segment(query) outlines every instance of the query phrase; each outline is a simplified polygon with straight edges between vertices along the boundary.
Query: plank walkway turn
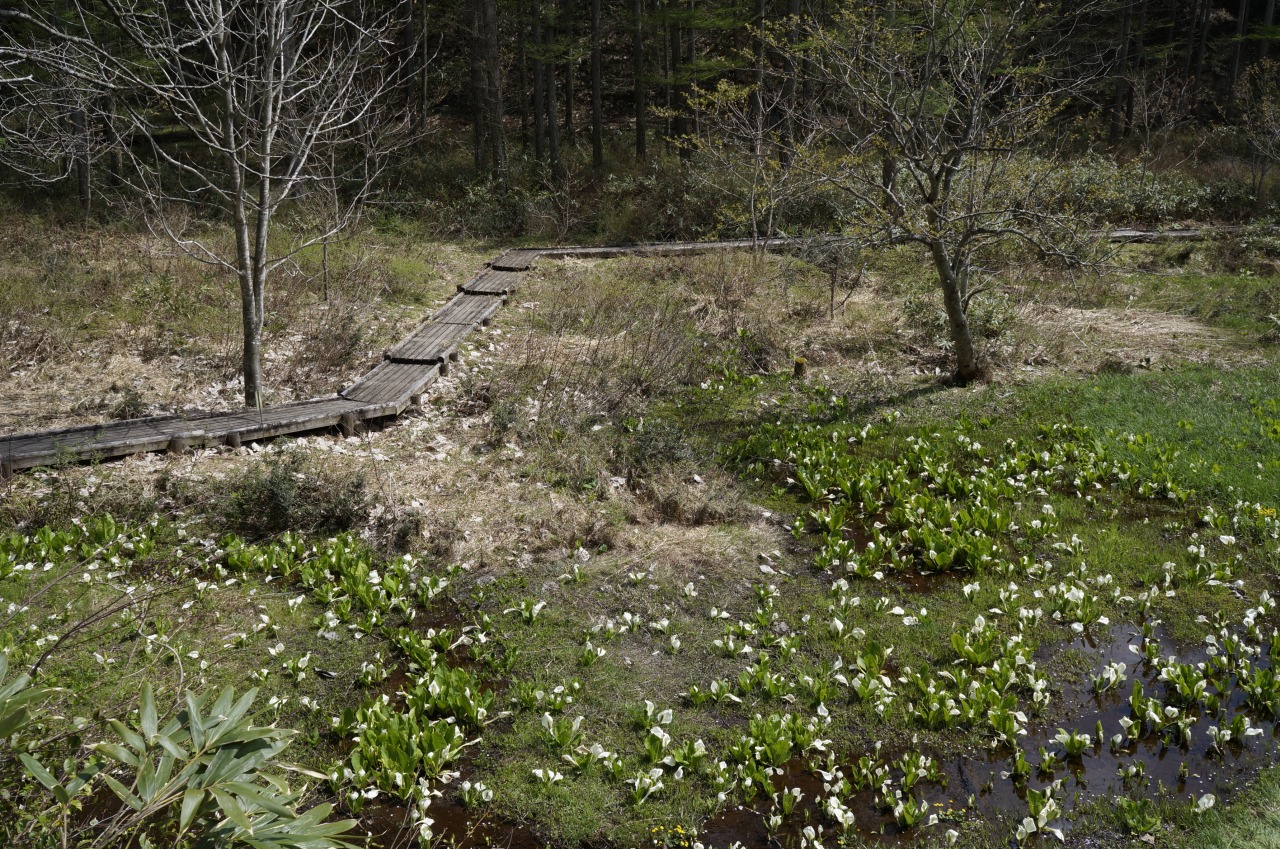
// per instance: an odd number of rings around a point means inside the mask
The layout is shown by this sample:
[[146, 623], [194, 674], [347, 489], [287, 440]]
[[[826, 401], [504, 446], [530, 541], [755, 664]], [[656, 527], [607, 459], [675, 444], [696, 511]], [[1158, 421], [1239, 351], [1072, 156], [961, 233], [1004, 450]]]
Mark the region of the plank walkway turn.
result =
[[[568, 246], [509, 250], [487, 263], [487, 268], [459, 287], [459, 293], [427, 321], [387, 353], [385, 361], [337, 395], [235, 412], [150, 417], [48, 431], [0, 435], [0, 479], [20, 470], [59, 463], [106, 460], [139, 453], [167, 450], [177, 452], [220, 444], [237, 446], [249, 441], [336, 427], [352, 433], [359, 422], [396, 416], [417, 402], [456, 357], [458, 347], [476, 327], [489, 322], [539, 258], [603, 259], [624, 256], [675, 256], [751, 248], [780, 252], [803, 245], [803, 240], [779, 238], [643, 244], [626, 246]], [[1164, 231], [1119, 230], [1106, 234], [1111, 241], [1191, 240], [1205, 236], [1200, 230]]]

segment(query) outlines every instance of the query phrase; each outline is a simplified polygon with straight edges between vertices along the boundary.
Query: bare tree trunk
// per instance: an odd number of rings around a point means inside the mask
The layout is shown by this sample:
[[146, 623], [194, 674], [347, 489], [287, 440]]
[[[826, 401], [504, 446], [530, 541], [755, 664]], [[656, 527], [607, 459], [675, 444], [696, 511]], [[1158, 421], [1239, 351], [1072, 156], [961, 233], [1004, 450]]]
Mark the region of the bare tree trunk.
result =
[[754, 47], [754, 86], [751, 99], [752, 118], [754, 119], [757, 129], [754, 141], [754, 154], [758, 160], [765, 155], [765, 130], [766, 122], [764, 104], [765, 62], [765, 37], [764, 30], [766, 10], [766, 0], [755, 0], [754, 23], [757, 30]]
[[494, 173], [505, 181], [507, 163], [501, 89], [501, 72], [498, 34], [497, 0], [471, 0], [471, 63], [475, 156], [475, 163], [478, 170]]
[[533, 115], [535, 159], [540, 162], [545, 160], [545, 130], [544, 126], [545, 112], [545, 83], [544, 64], [540, 57], [543, 48], [541, 14], [535, 3], [532, 27], [532, 37], [535, 49], [532, 65], [533, 81]]
[[424, 125], [431, 105], [429, 65], [430, 53], [429, 47], [430, 39], [429, 27], [430, 21], [429, 8], [426, 2], [423, 2], [420, 36], [420, 45], [421, 57], [419, 66], [420, 80], [420, 98], [421, 120]]
[[645, 85], [643, 81], [644, 71], [644, 31], [643, 0], [633, 0], [634, 29], [633, 34], [633, 60], [635, 132], [635, 153], [637, 160], [645, 159], [646, 155], [646, 115], [647, 109]]
[[1202, 78], [1205, 55], [1206, 55], [1208, 34], [1212, 16], [1212, 0], [1204, 0], [1202, 4], [1203, 8], [1200, 21], [1193, 78], [1194, 83], [1198, 86]]
[[796, 124], [799, 106], [797, 98], [798, 91], [797, 78], [799, 71], [799, 64], [796, 59], [795, 46], [799, 39], [799, 17], [801, 13], [800, 0], [788, 0], [788, 21], [785, 78], [781, 95], [781, 107], [783, 111], [783, 138], [779, 146], [779, 162], [784, 165], [789, 164], [796, 137]]
[[486, 135], [488, 127], [483, 51], [482, 22], [484, 0], [472, 0], [469, 5], [470, 51], [470, 95], [472, 110], [473, 134], [473, 157], [475, 169], [482, 172], [488, 170], [490, 164], [487, 160], [488, 145]]
[[680, 79], [684, 57], [683, 48], [685, 34], [681, 25], [677, 22], [672, 24], [670, 31], [670, 45], [669, 49], [671, 82], [671, 107], [673, 114], [671, 130], [672, 139], [678, 146], [680, 158], [685, 160], [689, 154], [688, 145], [683, 141], [689, 135], [688, 109], [684, 83]]
[[[1186, 39], [1186, 48], [1183, 65], [1183, 71], [1185, 76], [1189, 77], [1194, 67], [1195, 43], [1198, 37], [1199, 24], [1202, 6], [1208, 0], [1191, 0], [1190, 16], [1185, 20], [1190, 20], [1190, 32]], [[1170, 29], [1169, 43], [1172, 47], [1178, 40], [1178, 27], [1173, 25]], [[1180, 15], [1175, 15], [1175, 19], [1179, 21], [1184, 20]]]
[[881, 165], [881, 191], [883, 204], [886, 211], [893, 220], [899, 219], [904, 212], [898, 200], [897, 189], [897, 178], [899, 171], [899, 163], [891, 152], [886, 152], [882, 154]]
[[574, 46], [574, 12], [572, 0], [561, 0], [562, 19], [561, 34], [566, 43], [564, 71], [565, 105], [564, 129], [566, 144], [573, 146], [576, 136], [574, 117], [575, 95], [575, 66], [576, 62]]
[[[684, 81], [681, 87], [681, 94], [682, 106], [687, 118], [687, 128], [686, 132], [690, 135], [695, 135], [698, 130], [698, 115], [692, 104], [693, 81], [691, 77]], [[686, 67], [692, 69], [696, 66], [697, 56], [697, 30], [690, 25], [685, 34], [685, 44], [686, 54], [685, 61]], [[686, 161], [691, 161], [693, 157], [693, 148], [691, 144], [685, 143], [680, 150], [681, 158]], [[695, 7], [695, 0], [689, 0], [688, 7], [691, 12]]]
[[1123, 10], [1117, 62], [1115, 88], [1109, 139], [1112, 144], [1118, 143], [1122, 133], [1124, 124], [1124, 104], [1129, 87], [1128, 72], [1129, 47], [1132, 11], [1131, 3], [1126, 3]]
[[1276, 0], [1268, 0], [1264, 11], [1263, 26], [1268, 32], [1261, 43], [1259, 53], [1259, 60], [1265, 60], [1268, 54], [1271, 38], [1269, 30], [1273, 26], [1275, 15]]
[[601, 0], [591, 0], [591, 65], [592, 139], [593, 165], [598, 168], [604, 166], [602, 100], [601, 14]]
[[517, 37], [517, 61], [518, 75], [517, 90], [522, 94], [518, 97], [520, 124], [520, 134], [522, 149], [527, 155], [529, 148], [529, 131], [530, 115], [528, 93], [530, 83], [526, 45], [525, 14], [525, 5], [522, 1], [518, 6], [516, 27]]
[[72, 110], [71, 119], [74, 141], [74, 167], [78, 197], [82, 214], [87, 218], [91, 211], [91, 175], [89, 151], [89, 132], [84, 109], [78, 106]]
[[[1134, 36], [1135, 46], [1132, 61], [1132, 66], [1138, 74], [1142, 74], [1146, 66], [1146, 47], [1145, 43], [1148, 18], [1148, 0], [1141, 0], [1138, 26]], [[1132, 132], [1133, 126], [1135, 95], [1134, 87], [1131, 82], [1126, 88], [1125, 109], [1125, 126], [1124, 130], [1126, 137]]]
[[493, 169], [505, 183], [507, 173], [507, 155], [503, 122], [504, 114], [501, 83], [501, 64], [497, 0], [482, 0], [483, 71], [484, 82], [486, 133], [489, 150], [489, 158]]
[[674, 130], [674, 122], [672, 117], [675, 107], [674, 81], [675, 73], [675, 66], [679, 61], [672, 56], [672, 44], [677, 42], [678, 35], [675, 31], [675, 25], [669, 22], [666, 25], [666, 38], [661, 38], [662, 50], [662, 69], [663, 81], [662, 92], [664, 112], [662, 120], [662, 128], [665, 145], [664, 149], [669, 151]]
[[944, 307], [947, 315], [949, 331], [955, 354], [956, 363], [955, 380], [960, 383], [967, 383], [979, 377], [980, 372], [965, 309], [962, 275], [957, 273], [943, 243], [939, 240], [933, 240], [930, 244], [931, 254], [942, 290]]
[[[241, 296], [242, 320], [242, 366], [244, 401], [247, 408], [260, 408], [262, 404], [261, 345], [262, 308], [258, 300], [258, 291], [250, 237], [250, 223], [244, 200], [244, 175], [240, 165], [229, 153], [227, 159], [234, 194], [233, 223], [236, 241], [236, 257], [237, 275]], [[235, 136], [228, 127], [228, 141]]]
[[[555, 172], [559, 173], [561, 168], [559, 127], [558, 118], [559, 102], [556, 69], [555, 63], [550, 63], [547, 68], [547, 123], [550, 163]], [[546, 47], [553, 50], [557, 42], [555, 25], [549, 25], [546, 30]]]
[[1235, 41], [1233, 46], [1232, 61], [1229, 82], [1229, 103], [1234, 104], [1236, 87], [1240, 73], [1249, 0], [1240, 0], [1238, 10]]

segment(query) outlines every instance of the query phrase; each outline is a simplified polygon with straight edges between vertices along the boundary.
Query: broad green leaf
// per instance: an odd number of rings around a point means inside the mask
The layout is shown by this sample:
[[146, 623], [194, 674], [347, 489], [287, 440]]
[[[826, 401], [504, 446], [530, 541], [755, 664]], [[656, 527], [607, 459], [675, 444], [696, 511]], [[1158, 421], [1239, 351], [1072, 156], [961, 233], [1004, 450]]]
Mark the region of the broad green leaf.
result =
[[162, 733], [158, 733], [155, 739], [155, 743], [176, 759], [184, 760], [190, 756], [184, 749], [175, 743], [169, 734]]
[[277, 816], [292, 819], [297, 815], [287, 803], [293, 800], [288, 796], [284, 800], [250, 784], [243, 782], [234, 782], [227, 785], [227, 790], [235, 793], [235, 795], [259, 806], [263, 809]]
[[110, 719], [109, 724], [121, 739], [131, 748], [136, 752], [140, 754], [146, 751], [146, 743], [142, 737], [118, 719]]
[[198, 788], [190, 788], [184, 793], [179, 818], [179, 833], [185, 832], [189, 828], [198, 812], [205, 795], [205, 790]]
[[138, 757], [133, 752], [118, 744], [112, 743], [100, 743], [93, 747], [95, 751], [119, 762], [123, 763], [136, 769], [139, 764]]
[[116, 795], [131, 808], [136, 811], [141, 810], [143, 803], [130, 790], [109, 774], [103, 772], [103, 779]]
[[12, 708], [8, 705], [3, 705], [0, 709], [0, 740], [6, 740], [28, 723], [30, 719], [30, 713], [23, 707]]
[[252, 832], [252, 826], [250, 820], [238, 801], [232, 796], [218, 789], [212, 789], [211, 792], [216, 800], [220, 810], [226, 818], [247, 832]]
[[91, 758], [76, 774], [74, 778], [66, 785], [68, 790], [73, 794], [77, 793], [102, 770], [102, 763], [95, 758]]
[[258, 692], [257, 688], [250, 688], [240, 699], [227, 713], [226, 720], [228, 724], [235, 724], [239, 722], [248, 711]]
[[149, 682], [144, 682], [141, 687], [140, 700], [140, 710], [139, 719], [141, 732], [148, 744], [152, 744], [157, 733], [158, 720], [152, 687]]
[[173, 756], [166, 753], [159, 759], [156, 771], [156, 780], [162, 786], [168, 784], [171, 775], [175, 764], [175, 760]]
[[194, 694], [187, 692], [185, 696], [187, 705], [186, 714], [186, 721], [194, 748], [198, 751], [203, 749], [205, 744], [205, 731], [200, 716], [200, 704]]
[[151, 803], [154, 799], [159, 786], [154, 766], [150, 759], [143, 759], [137, 771], [136, 778], [137, 795], [146, 803]]
[[29, 773], [39, 781], [42, 785], [51, 790], [55, 787], [60, 787], [59, 783], [49, 771], [35, 758], [25, 753], [20, 753], [19, 757]]

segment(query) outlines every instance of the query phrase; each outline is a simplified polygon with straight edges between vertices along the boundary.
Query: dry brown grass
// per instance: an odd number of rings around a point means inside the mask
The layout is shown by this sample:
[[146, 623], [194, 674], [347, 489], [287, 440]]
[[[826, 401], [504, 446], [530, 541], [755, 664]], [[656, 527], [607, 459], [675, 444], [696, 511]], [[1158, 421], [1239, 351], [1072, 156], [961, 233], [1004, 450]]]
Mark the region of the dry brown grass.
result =
[[[809, 382], [822, 382], [859, 400], [891, 396], [936, 382], [942, 360], [908, 322], [900, 286], [871, 276], [830, 315], [826, 278], [789, 260], [738, 256], [545, 265], [490, 329], [474, 335], [457, 370], [437, 385], [430, 404], [381, 430], [348, 440], [317, 436], [296, 442], [313, 462], [362, 475], [371, 504], [362, 533], [384, 545], [423, 551], [441, 560], [466, 563], [476, 577], [569, 558], [577, 547], [608, 550], [619, 562], [651, 564], [684, 577], [711, 569], [752, 568], [749, 553], [783, 545], [786, 537], [730, 476], [715, 472], [705, 455], [691, 451], [689, 433], [622, 429], [625, 420], [639, 421], [689, 383], [704, 379], [709, 365], [731, 365], [741, 372], [789, 372], [794, 356], [809, 360]], [[1230, 335], [1182, 316], [1140, 310], [1090, 309], [1069, 305], [1069, 292], [1056, 304], [1014, 300], [1011, 330], [986, 345], [997, 383], [1068, 371], [1094, 371], [1114, 360], [1138, 367], [1249, 356]], [[23, 475], [8, 484], [9, 520], [35, 520], [55, 505], [82, 512], [159, 508], [196, 516], [217, 514], [227, 486], [284, 443], [267, 448], [209, 449], [185, 458], [142, 456], [99, 468], [77, 467], [41, 476]], [[100, 391], [87, 371], [64, 358], [13, 371], [0, 387], [16, 416], [35, 416], [52, 405], [66, 420], [105, 416], [125, 393]], [[193, 357], [149, 367], [133, 348], [111, 354], [118, 387], [141, 386], [143, 398], [180, 404], [199, 392], [203, 373]], [[293, 331], [295, 351], [335, 346], [343, 357], [399, 325], [388, 318], [381, 329], [358, 326], [359, 339]], [[703, 412], [684, 408], [682, 426], [697, 431]], [[324, 379], [325, 371], [294, 376], [300, 387]], [[308, 357], [281, 368], [307, 372]], [[342, 323], [357, 323], [362, 315], [352, 307]]]
[[[115, 417], [199, 409], [234, 409], [240, 405], [239, 373], [240, 341], [238, 289], [227, 276], [178, 252], [169, 242], [125, 225], [88, 229], [58, 228], [39, 218], [5, 212], [0, 237], [0, 433], [94, 423]], [[302, 253], [269, 281], [264, 365], [270, 402], [279, 402], [333, 393], [360, 375], [483, 261], [472, 249], [420, 242], [411, 234], [377, 234], [368, 230], [352, 234], [328, 248], [327, 277], [319, 248]], [[205, 235], [214, 242], [225, 241], [229, 234], [212, 229]]]

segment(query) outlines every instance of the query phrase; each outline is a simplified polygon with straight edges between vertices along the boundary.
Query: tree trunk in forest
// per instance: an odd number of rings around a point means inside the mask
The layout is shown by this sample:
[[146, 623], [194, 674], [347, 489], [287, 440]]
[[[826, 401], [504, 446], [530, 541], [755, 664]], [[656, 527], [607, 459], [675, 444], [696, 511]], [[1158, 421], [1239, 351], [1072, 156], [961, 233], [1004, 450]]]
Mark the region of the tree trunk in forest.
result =
[[516, 24], [517, 40], [517, 71], [518, 75], [517, 90], [521, 93], [518, 98], [519, 104], [520, 130], [521, 144], [523, 152], [527, 155], [529, 148], [529, 127], [530, 115], [528, 94], [530, 83], [529, 77], [528, 58], [526, 47], [525, 14], [525, 7], [522, 1], [517, 8], [517, 20]]
[[1114, 100], [1110, 125], [1109, 140], [1113, 145], [1119, 141], [1124, 128], [1125, 101], [1130, 85], [1128, 73], [1129, 46], [1132, 11], [1132, 4], [1126, 3], [1122, 15], [1121, 27], [1117, 60]]
[[563, 66], [564, 70], [565, 106], [564, 129], [566, 144], [573, 146], [576, 136], [574, 117], [575, 93], [575, 67], [576, 61], [574, 39], [574, 12], [572, 0], [561, 0], [561, 35], [564, 39], [565, 59]]
[[430, 81], [428, 65], [430, 56], [429, 43], [429, 24], [430, 18], [427, 5], [424, 1], [422, 5], [422, 15], [420, 35], [420, 46], [421, 56], [419, 69], [420, 75], [420, 105], [422, 120], [424, 126], [430, 103]]
[[501, 70], [498, 37], [497, 0], [472, 0], [471, 8], [472, 44], [472, 90], [475, 127], [475, 162], [478, 170], [494, 173], [504, 180], [507, 166], [504, 132], [502, 124], [503, 114], [501, 91]]
[[601, 20], [601, 0], [591, 0], [591, 87], [592, 121], [591, 136], [594, 166], [598, 168], [604, 166], [602, 100]]
[[477, 171], [487, 171], [485, 134], [486, 124], [483, 61], [480, 31], [481, 21], [480, 7], [485, 0], [472, 0], [469, 7], [470, 65], [470, 96], [472, 111], [473, 147], [473, 163]]
[[1249, 0], [1240, 0], [1237, 22], [1235, 39], [1232, 56], [1232, 65], [1230, 73], [1228, 103], [1234, 105], [1235, 91], [1240, 73]]
[[91, 211], [91, 177], [89, 145], [89, 130], [84, 109], [77, 106], [72, 111], [70, 117], [74, 140], [74, 152], [73, 161], [78, 197], [82, 214], [87, 218]]
[[493, 169], [504, 182], [507, 174], [507, 155], [503, 122], [504, 114], [501, 79], [501, 59], [499, 39], [499, 24], [497, 0], [482, 0], [484, 47], [484, 64], [487, 134]]
[[1193, 78], [1194, 84], [1198, 86], [1201, 82], [1207, 46], [1208, 35], [1212, 16], [1212, 0], [1204, 0], [1197, 41], [1196, 54]]
[[545, 160], [545, 83], [544, 64], [540, 58], [543, 47], [542, 28], [539, 9], [535, 5], [532, 27], [532, 37], [535, 48], [532, 64], [533, 84], [533, 110], [534, 156], [539, 163]]
[[[559, 103], [556, 68], [556, 63], [552, 62], [547, 65], [547, 98], [546, 102], [549, 157], [552, 168], [558, 174], [561, 168], [559, 127], [558, 118]], [[548, 51], [554, 50], [557, 40], [556, 28], [553, 23], [546, 28], [546, 39], [545, 46]]]
[[1269, 31], [1274, 24], [1275, 14], [1276, 0], [1268, 0], [1264, 11], [1263, 28], [1267, 31], [1261, 43], [1259, 53], [1259, 60], [1266, 60], [1269, 50], [1270, 42], [1273, 37]]
[[[1134, 35], [1134, 48], [1131, 63], [1137, 74], [1141, 75], [1145, 71], [1146, 63], [1146, 37], [1148, 5], [1148, 0], [1141, 0], [1138, 25]], [[1125, 100], [1125, 126], [1124, 130], [1126, 137], [1132, 132], [1133, 124], [1135, 97], [1135, 88], [1131, 83], [1127, 88], [1127, 94]]]
[[[70, 100], [74, 104], [67, 119], [72, 136], [72, 151], [71, 164], [76, 183], [77, 195], [83, 217], [87, 218], [91, 211], [91, 179], [89, 145], [89, 129], [85, 111], [74, 90], [70, 90]], [[63, 8], [69, 13], [74, 13], [77, 5], [70, 0], [63, 3]]]
[[801, 12], [800, 0], [788, 0], [787, 14], [789, 19], [786, 40], [787, 44], [785, 78], [781, 95], [781, 107], [783, 111], [783, 138], [779, 145], [779, 162], [784, 165], [789, 165], [796, 134], [795, 130], [798, 106], [797, 97], [798, 90], [797, 79], [800, 69], [795, 54], [795, 46], [799, 40], [799, 20]]
[[[1188, 19], [1191, 23], [1191, 30], [1186, 40], [1186, 48], [1183, 65], [1183, 75], [1189, 78], [1194, 67], [1195, 45], [1198, 37], [1199, 23], [1203, 3], [1207, 0], [1192, 0], [1190, 14]], [[1170, 27], [1170, 46], [1177, 40], [1178, 27]], [[1175, 20], [1183, 20], [1180, 15]]]
[[633, 59], [635, 134], [635, 153], [637, 160], [645, 159], [646, 155], [646, 92], [643, 80], [644, 72], [644, 33], [643, 0], [633, 0], [634, 29], [633, 34]]
[[405, 117], [412, 128], [417, 128], [421, 116], [416, 113], [416, 74], [406, 58], [415, 53], [417, 43], [416, 14], [417, 3], [413, 0], [400, 0], [400, 24], [398, 28], [396, 50], [401, 59], [395, 71], [395, 88], [402, 99]]
[[672, 114], [674, 110], [674, 73], [671, 49], [673, 24], [666, 23], [666, 37], [660, 39], [662, 50], [661, 58], [663, 111], [662, 120], [662, 137], [665, 143], [665, 150], [669, 151], [674, 130]]
[[[669, 32], [670, 44], [668, 49], [670, 73], [670, 108], [673, 114], [671, 121], [671, 139], [678, 144], [688, 132], [684, 100], [682, 96], [682, 86], [678, 80], [682, 62], [682, 37], [681, 28], [678, 22], [671, 24]], [[685, 156], [684, 146], [680, 145], [680, 158]]]
[[764, 102], [765, 67], [765, 37], [764, 30], [766, 10], [766, 0], [755, 0], [754, 23], [756, 30], [754, 48], [754, 86], [751, 99], [752, 117], [755, 123], [756, 130], [754, 142], [754, 155], [759, 159], [765, 155], [765, 134], [766, 122]]
[[[686, 78], [681, 87], [681, 94], [682, 106], [687, 117], [687, 134], [695, 136], [699, 129], [697, 112], [692, 105], [692, 92], [693, 86], [692, 69], [696, 67], [697, 55], [697, 46], [696, 29], [690, 25], [685, 35], [684, 42], [686, 51], [685, 64], [688, 69]], [[687, 162], [692, 160], [694, 151], [693, 145], [686, 143], [680, 149], [682, 159]], [[692, 12], [695, 8], [695, 0], [689, 0], [688, 10]]]
[[942, 290], [950, 337], [954, 350], [956, 362], [955, 378], [958, 383], [966, 384], [981, 376], [966, 314], [965, 301], [967, 294], [967, 270], [962, 265], [959, 269], [955, 268], [943, 242], [939, 240], [931, 240], [929, 247]]

